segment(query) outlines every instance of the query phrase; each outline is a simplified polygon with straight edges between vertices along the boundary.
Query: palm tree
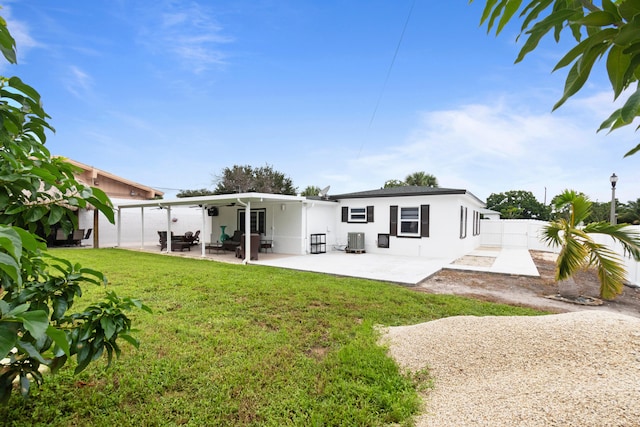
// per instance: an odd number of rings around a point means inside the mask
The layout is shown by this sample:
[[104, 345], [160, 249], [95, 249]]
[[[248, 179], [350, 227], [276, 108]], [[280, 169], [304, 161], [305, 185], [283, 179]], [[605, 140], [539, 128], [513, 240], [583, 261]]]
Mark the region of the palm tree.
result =
[[630, 201], [626, 204], [622, 204], [620, 207], [621, 213], [619, 217], [618, 222], [622, 223], [635, 224], [640, 224], [640, 199], [636, 199], [636, 201]]
[[557, 209], [569, 208], [569, 215], [565, 217], [560, 217], [543, 228], [543, 240], [552, 246], [561, 248], [557, 261], [556, 272], [556, 279], [560, 282], [569, 280], [578, 270], [592, 267], [596, 268], [600, 284], [600, 297], [604, 299], [612, 299], [622, 292], [623, 284], [626, 274], [622, 260], [617, 253], [605, 245], [595, 242], [591, 235], [596, 234], [608, 236], [622, 245], [626, 254], [631, 254], [636, 260], [640, 262], [640, 235], [625, 224], [613, 225], [606, 221], [590, 223], [585, 226], [580, 226], [590, 214], [592, 204], [587, 197], [572, 190], [566, 190], [558, 196], [555, 204]]
[[305, 188], [303, 192], [300, 193], [301, 196], [318, 196], [320, 193], [321, 189], [319, 187], [312, 185], [310, 185]]
[[406, 185], [413, 186], [423, 186], [436, 188], [438, 185], [437, 179], [434, 175], [428, 174], [424, 172], [414, 172], [406, 177], [405, 180]]

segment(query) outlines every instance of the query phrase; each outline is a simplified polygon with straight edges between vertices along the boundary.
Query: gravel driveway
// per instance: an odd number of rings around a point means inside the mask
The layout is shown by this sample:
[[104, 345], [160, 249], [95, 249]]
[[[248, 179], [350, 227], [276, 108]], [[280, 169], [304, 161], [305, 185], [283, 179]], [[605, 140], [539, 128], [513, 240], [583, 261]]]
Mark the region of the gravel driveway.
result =
[[486, 317], [464, 316], [445, 318], [417, 325], [388, 328], [383, 340], [389, 345], [390, 353], [402, 367], [412, 371], [428, 368], [435, 381], [435, 387], [425, 394], [425, 412], [415, 420], [418, 427], [505, 426], [640, 426], [640, 318], [609, 312], [585, 311], [534, 317]]

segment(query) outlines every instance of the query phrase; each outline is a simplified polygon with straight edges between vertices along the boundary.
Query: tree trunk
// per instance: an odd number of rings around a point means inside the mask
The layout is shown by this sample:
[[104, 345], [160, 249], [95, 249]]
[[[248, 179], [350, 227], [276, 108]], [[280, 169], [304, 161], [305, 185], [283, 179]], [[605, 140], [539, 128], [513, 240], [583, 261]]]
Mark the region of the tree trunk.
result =
[[569, 279], [562, 280], [558, 282], [558, 291], [559, 295], [565, 298], [574, 299], [580, 296], [580, 289], [578, 285], [572, 277], [567, 278]]

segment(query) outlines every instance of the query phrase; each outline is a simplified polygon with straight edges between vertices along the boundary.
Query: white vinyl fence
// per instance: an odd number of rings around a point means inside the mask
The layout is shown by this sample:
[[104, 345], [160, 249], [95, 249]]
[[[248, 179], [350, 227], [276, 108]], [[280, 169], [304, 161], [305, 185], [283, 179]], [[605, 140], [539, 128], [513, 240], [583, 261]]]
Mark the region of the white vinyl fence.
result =
[[[481, 245], [491, 247], [516, 248], [525, 248], [531, 250], [536, 250], [554, 252], [559, 252], [559, 248], [552, 248], [546, 245], [541, 239], [542, 229], [547, 223], [546, 221], [532, 220], [483, 220], [481, 223]], [[596, 236], [595, 240], [599, 243], [605, 244], [613, 249], [620, 254], [624, 261], [627, 272], [627, 278], [630, 283], [640, 285], [640, 263], [636, 262], [633, 258], [625, 254], [621, 245], [613, 242], [611, 238]], [[640, 226], [631, 226], [638, 232], [640, 233]]]

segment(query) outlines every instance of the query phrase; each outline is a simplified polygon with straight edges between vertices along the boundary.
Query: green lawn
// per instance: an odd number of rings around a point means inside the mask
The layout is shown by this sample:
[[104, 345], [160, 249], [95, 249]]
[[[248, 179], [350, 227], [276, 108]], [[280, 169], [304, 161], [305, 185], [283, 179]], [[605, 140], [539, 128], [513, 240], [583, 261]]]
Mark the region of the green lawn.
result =
[[[210, 426], [376, 426], [390, 424], [410, 425], [419, 404], [417, 391], [428, 379], [405, 376], [377, 343], [376, 325], [414, 324], [453, 315], [533, 315], [535, 311], [450, 296], [429, 295], [388, 283], [250, 265], [246, 266], [112, 249], [56, 250], [53, 254], [104, 272], [109, 277], [109, 288], [120, 295], [139, 298], [154, 310], [152, 315], [140, 310], [130, 313], [142, 344], [138, 350], [122, 341], [123, 355], [107, 372], [102, 360], [75, 377], [71, 363], [55, 376], [47, 376], [45, 384], [25, 402], [14, 392], [8, 406], [0, 408], [0, 423], [16, 426], [150, 426], [173, 425]], [[82, 309], [105, 292], [102, 287], [87, 288], [78, 304]]]

